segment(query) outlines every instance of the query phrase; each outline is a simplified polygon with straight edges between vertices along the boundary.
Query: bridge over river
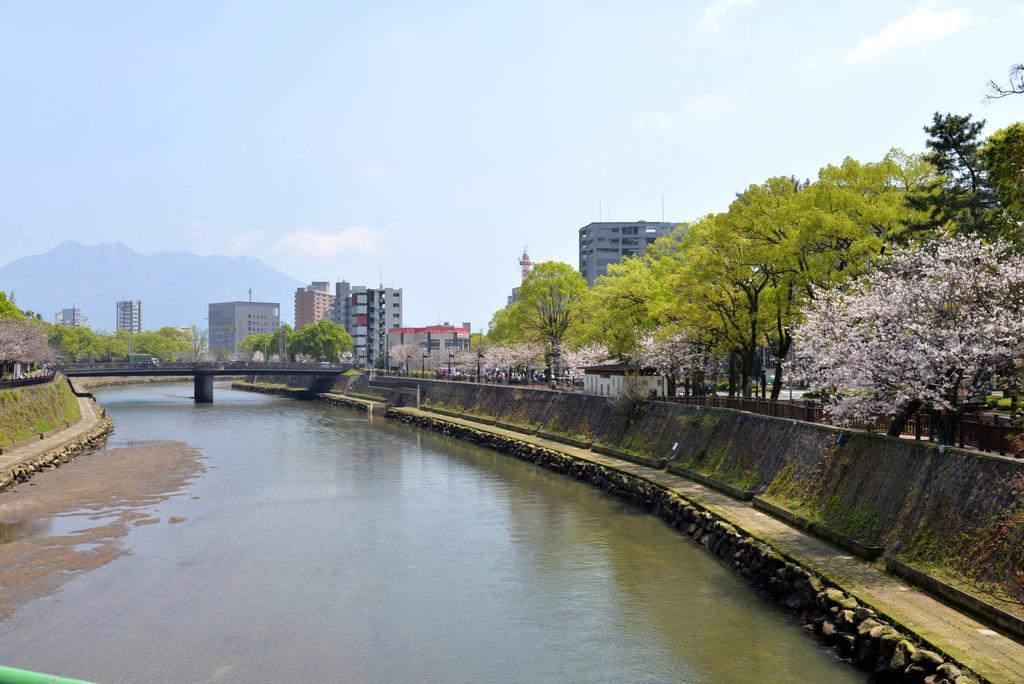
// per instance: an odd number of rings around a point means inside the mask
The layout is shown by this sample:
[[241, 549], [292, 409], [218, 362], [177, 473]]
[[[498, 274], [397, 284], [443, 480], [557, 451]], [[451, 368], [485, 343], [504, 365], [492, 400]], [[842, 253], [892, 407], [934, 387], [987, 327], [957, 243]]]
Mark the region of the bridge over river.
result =
[[271, 376], [307, 376], [314, 379], [310, 388], [311, 392], [327, 392], [342, 374], [353, 368], [353, 364], [330, 364], [280, 363], [270, 364], [250, 362], [230, 362], [226, 363], [108, 363], [78, 364], [66, 366], [60, 370], [68, 377], [165, 377], [192, 376], [194, 380], [194, 402], [199, 403], [213, 402], [213, 381], [216, 376], [258, 375]]

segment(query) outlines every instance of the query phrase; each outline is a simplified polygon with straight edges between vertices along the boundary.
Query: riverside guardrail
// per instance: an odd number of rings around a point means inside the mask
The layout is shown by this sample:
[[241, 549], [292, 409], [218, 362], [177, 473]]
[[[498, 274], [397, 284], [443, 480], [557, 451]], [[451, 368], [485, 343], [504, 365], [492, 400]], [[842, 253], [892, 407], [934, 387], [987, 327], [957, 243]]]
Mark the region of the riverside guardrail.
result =
[[13, 379], [0, 381], [0, 390], [7, 389], [12, 389], [22, 387], [44, 384], [51, 382], [55, 376], [54, 372], [49, 374], [40, 375], [24, 378]]

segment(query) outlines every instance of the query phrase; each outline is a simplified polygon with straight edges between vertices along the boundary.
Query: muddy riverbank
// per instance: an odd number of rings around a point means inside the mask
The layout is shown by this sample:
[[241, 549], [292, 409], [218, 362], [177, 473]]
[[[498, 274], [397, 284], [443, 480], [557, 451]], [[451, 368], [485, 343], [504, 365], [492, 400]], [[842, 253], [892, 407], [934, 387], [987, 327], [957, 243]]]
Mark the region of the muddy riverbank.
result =
[[178, 442], [153, 442], [85, 454], [59, 468], [47, 470], [0, 494], [0, 620], [9, 617], [21, 606], [35, 598], [51, 594], [77, 575], [97, 568], [129, 552], [122, 540], [132, 526], [177, 522], [162, 519], [158, 509], [160, 503], [173, 496], [184, 496], [189, 482], [204, 470], [199, 453]]

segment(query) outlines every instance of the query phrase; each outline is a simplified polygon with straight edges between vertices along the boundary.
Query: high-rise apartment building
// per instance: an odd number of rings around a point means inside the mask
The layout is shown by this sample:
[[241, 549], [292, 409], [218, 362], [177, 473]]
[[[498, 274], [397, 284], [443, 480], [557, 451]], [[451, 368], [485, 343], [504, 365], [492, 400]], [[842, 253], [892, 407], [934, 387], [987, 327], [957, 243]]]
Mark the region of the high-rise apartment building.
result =
[[335, 284], [334, 312], [332, 320], [343, 325], [353, 339], [355, 362], [359, 365], [371, 367], [375, 366], [379, 360], [383, 363], [387, 347], [387, 330], [402, 327], [402, 288], [369, 288], [365, 286], [354, 286], [346, 281], [341, 281]]
[[124, 300], [116, 302], [116, 331], [128, 331], [134, 333], [140, 333], [142, 330], [142, 300]]
[[87, 319], [82, 313], [81, 309], [75, 307], [70, 308], [65, 308], [55, 314], [55, 324], [64, 326], [83, 327], [87, 327], [88, 323]]
[[585, 278], [589, 287], [593, 286], [597, 278], [607, 274], [607, 267], [611, 264], [619, 263], [623, 258], [643, 254], [650, 245], [659, 237], [672, 233], [679, 224], [668, 222], [656, 222], [636, 221], [634, 222], [593, 222], [579, 229], [579, 246], [580, 272]]
[[211, 303], [208, 308], [209, 318], [209, 351], [215, 357], [231, 357], [238, 353], [238, 344], [246, 337], [253, 334], [271, 333], [275, 331], [280, 322], [280, 307], [279, 303], [240, 301]]
[[296, 289], [295, 298], [295, 330], [299, 329], [306, 325], [316, 323], [323, 319], [331, 319], [333, 315], [335, 296], [330, 289], [330, 283], [325, 281], [314, 281], [310, 286]]

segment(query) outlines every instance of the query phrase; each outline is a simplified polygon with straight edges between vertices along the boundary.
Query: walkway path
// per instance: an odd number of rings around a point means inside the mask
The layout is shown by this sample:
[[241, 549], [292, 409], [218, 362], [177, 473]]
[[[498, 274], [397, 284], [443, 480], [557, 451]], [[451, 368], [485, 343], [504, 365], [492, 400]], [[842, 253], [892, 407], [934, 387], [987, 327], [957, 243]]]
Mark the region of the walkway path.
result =
[[931, 645], [993, 682], [1024, 682], [1024, 646], [988, 628], [984, 625], [859, 559], [853, 557], [740, 501], [680, 476], [550, 440], [472, 421], [404, 407], [398, 410], [450, 422], [534, 444], [643, 478], [702, 506], [747, 534], [761, 539], [806, 569], [820, 575]]
[[84, 397], [78, 397], [81, 417], [78, 422], [41, 440], [35, 440], [24, 442], [14, 447], [5, 447], [3, 455], [0, 455], [0, 472], [4, 472], [33, 459], [51, 450], [59, 448], [83, 435], [94, 427], [100, 419], [94, 400]]

